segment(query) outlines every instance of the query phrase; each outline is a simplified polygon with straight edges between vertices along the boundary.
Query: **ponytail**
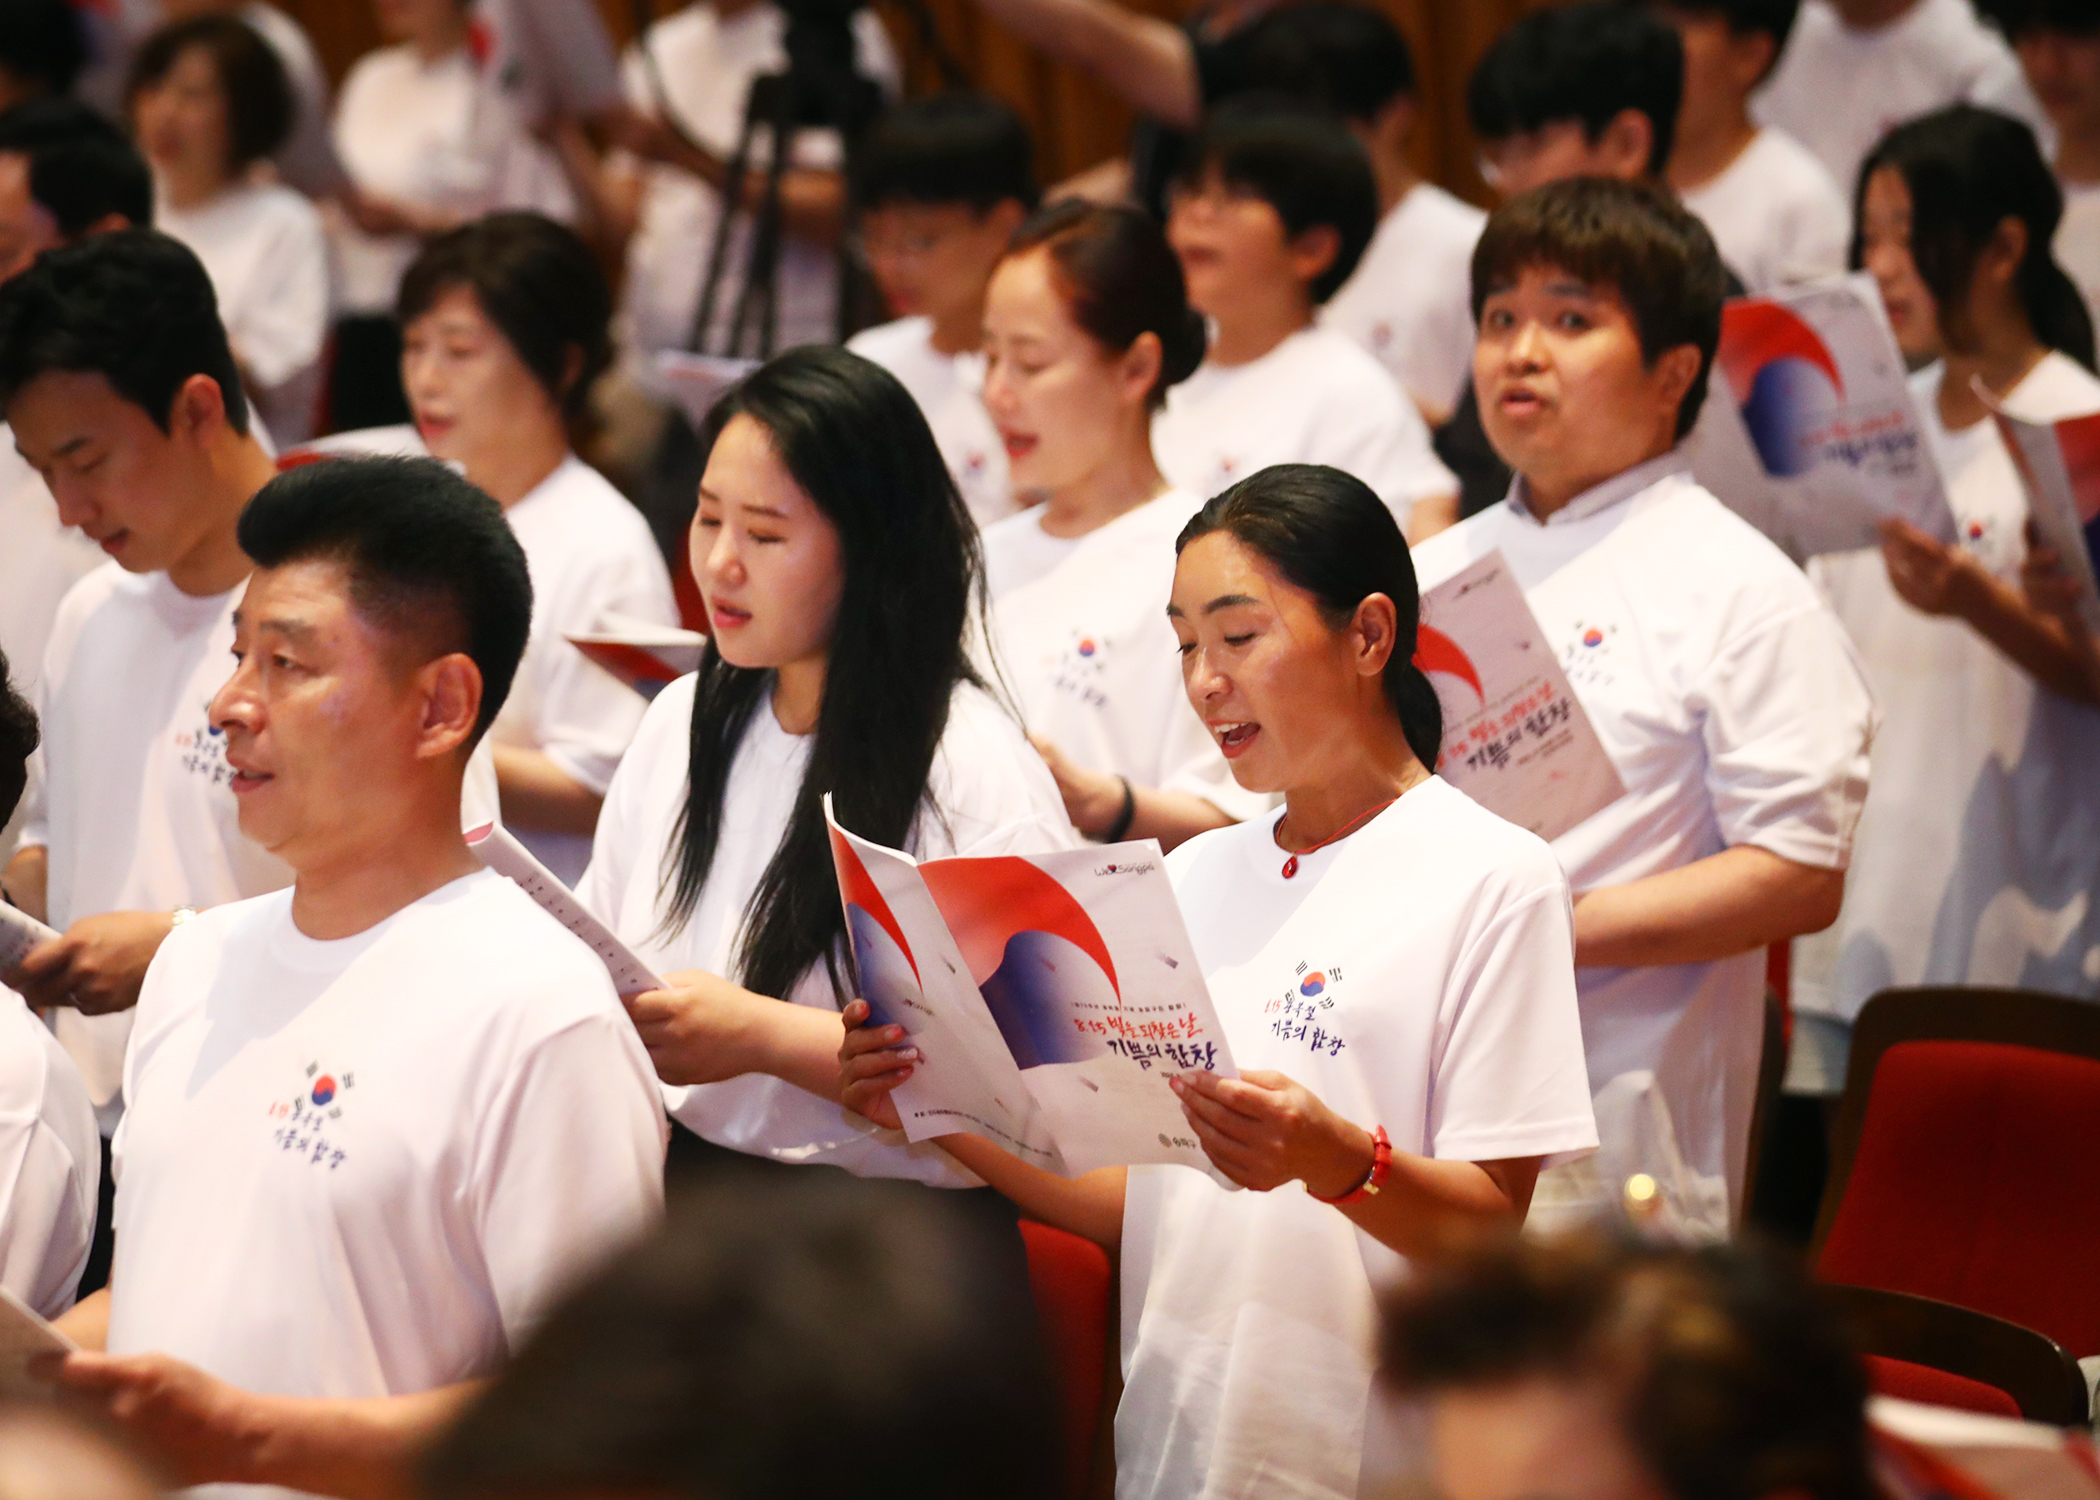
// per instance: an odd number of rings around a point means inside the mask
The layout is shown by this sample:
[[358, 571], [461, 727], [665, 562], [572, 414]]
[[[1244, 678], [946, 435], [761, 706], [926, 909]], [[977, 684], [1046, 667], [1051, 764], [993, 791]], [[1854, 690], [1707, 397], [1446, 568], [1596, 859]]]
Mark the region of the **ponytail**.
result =
[[1311, 594], [1333, 622], [1347, 619], [1368, 596], [1383, 593], [1395, 603], [1398, 637], [1381, 675], [1384, 694], [1415, 757], [1434, 771], [1443, 738], [1443, 714], [1435, 689], [1415, 660], [1419, 612], [1419, 588], [1407, 543], [1390, 511], [1364, 482], [1341, 470], [1321, 465], [1283, 464], [1260, 470], [1211, 499], [1185, 526], [1177, 541], [1177, 554], [1200, 537], [1222, 530], [1264, 557], [1295, 586]]

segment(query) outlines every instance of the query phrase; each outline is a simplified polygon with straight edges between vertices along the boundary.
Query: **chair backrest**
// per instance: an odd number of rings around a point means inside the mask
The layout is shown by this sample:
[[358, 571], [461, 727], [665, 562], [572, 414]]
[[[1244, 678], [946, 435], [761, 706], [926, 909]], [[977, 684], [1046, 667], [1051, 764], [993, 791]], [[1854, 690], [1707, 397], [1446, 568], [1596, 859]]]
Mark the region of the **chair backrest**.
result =
[[1023, 1218], [1021, 1229], [1046, 1350], [1058, 1384], [1066, 1443], [1066, 1495], [1078, 1500], [1092, 1492], [1092, 1472], [1100, 1442], [1111, 1342], [1109, 1322], [1112, 1269], [1108, 1254], [1098, 1245], [1065, 1231]]
[[1839, 1307], [1867, 1361], [1873, 1386], [1880, 1394], [2064, 1426], [2083, 1425], [2088, 1418], [2087, 1388], [2078, 1364], [2061, 1345], [2035, 1331], [1974, 1310], [1903, 1293], [1854, 1286], [1826, 1285], [1823, 1293]]
[[2100, 1277], [2092, 1273], [2100, 1241], [2100, 1005], [2025, 991], [1942, 988], [1886, 991], [1872, 998], [1859, 1017], [1816, 1239], [1815, 1266], [1821, 1280], [1900, 1291], [1985, 1312], [2043, 1333], [2079, 1357], [2100, 1354]]

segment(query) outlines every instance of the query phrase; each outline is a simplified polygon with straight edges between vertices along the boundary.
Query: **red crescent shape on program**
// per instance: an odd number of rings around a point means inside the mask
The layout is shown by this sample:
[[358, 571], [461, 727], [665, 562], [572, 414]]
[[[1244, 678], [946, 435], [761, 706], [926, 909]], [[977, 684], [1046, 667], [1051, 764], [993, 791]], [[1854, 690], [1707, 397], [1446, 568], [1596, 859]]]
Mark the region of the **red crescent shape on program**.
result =
[[920, 978], [915, 956], [890, 908], [850, 842], [834, 828], [829, 833], [842, 893], [847, 902], [864, 910], [892, 939], [911, 965], [915, 979]]
[[1819, 335], [1791, 309], [1772, 301], [1752, 298], [1733, 300], [1724, 305], [1721, 336], [1717, 359], [1739, 404], [1750, 399], [1758, 373], [1778, 359], [1795, 358], [1811, 364], [1825, 374], [1840, 397], [1844, 386], [1831, 354]]
[[1457, 677], [1471, 687], [1478, 697], [1485, 698], [1484, 689], [1476, 669], [1463, 649], [1447, 635], [1428, 626], [1418, 626], [1414, 664], [1425, 672], [1443, 672]]

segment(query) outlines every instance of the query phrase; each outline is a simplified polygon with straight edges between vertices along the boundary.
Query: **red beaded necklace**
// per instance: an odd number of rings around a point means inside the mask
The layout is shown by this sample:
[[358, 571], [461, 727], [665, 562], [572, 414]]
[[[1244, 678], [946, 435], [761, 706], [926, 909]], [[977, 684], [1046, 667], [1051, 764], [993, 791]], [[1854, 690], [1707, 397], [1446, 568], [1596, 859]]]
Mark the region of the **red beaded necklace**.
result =
[[[1288, 855], [1280, 871], [1284, 879], [1294, 878], [1299, 868], [1300, 859], [1351, 835], [1399, 800], [1397, 796], [1371, 808], [1351, 821], [1335, 833], [1305, 849]], [[1277, 828], [1280, 833], [1281, 823], [1280, 819]]]

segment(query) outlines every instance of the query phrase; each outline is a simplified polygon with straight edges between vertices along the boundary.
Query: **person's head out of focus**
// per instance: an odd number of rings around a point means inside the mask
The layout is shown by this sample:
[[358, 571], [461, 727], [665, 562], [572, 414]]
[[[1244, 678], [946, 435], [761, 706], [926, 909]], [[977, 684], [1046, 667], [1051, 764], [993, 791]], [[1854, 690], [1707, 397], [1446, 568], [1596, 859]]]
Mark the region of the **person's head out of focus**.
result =
[[426, 58], [436, 59], [465, 44], [469, 35], [469, 0], [374, 0], [373, 9], [380, 35], [387, 43], [413, 45]]
[[280, 148], [293, 127], [295, 103], [289, 76], [277, 53], [256, 31], [234, 16], [208, 13], [169, 23], [146, 39], [133, 60], [126, 87], [127, 108], [139, 146], [155, 171], [169, 205], [184, 209], [210, 200]]
[[1584, 176], [1547, 184], [1510, 200], [1492, 214], [1476, 246], [1472, 266], [1472, 305], [1476, 320], [1474, 382], [1483, 428], [1494, 448], [1524, 481], [1527, 501], [1540, 515], [1631, 468], [1667, 453], [1691, 431], [1705, 398], [1719, 337], [1727, 277], [1711, 235], [1667, 190], [1648, 183]]
[[1692, 143], [1712, 143], [1749, 128], [1748, 97], [1771, 73], [1787, 43], [1799, 10], [1799, 0], [1649, 0], [1648, 11], [1676, 31], [1682, 45], [1684, 64], [1682, 99], [1675, 135], [1676, 143], [1689, 149]]
[[427, 1457], [422, 1480], [432, 1500], [641, 1500], [1042, 1500], [1059, 1488], [1053, 1409], [1029, 1296], [968, 1216], [940, 1195], [817, 1169], [775, 1175], [733, 1174], [673, 1192], [661, 1230], [602, 1269], [552, 1312], [504, 1372]]
[[1025, 123], [1008, 104], [978, 91], [952, 91], [898, 104], [877, 121], [856, 159], [853, 183], [860, 253], [893, 316], [930, 318], [934, 347], [950, 354], [976, 348], [986, 285], [1011, 233], [1039, 202], [1031, 139]]
[[142, 157], [118, 128], [89, 107], [72, 99], [39, 97], [0, 113], [0, 282], [22, 273], [42, 251], [100, 232], [151, 225], [152, 181]]
[[0, 653], [0, 826], [11, 819], [27, 786], [27, 762], [41, 741], [40, 729], [34, 709], [14, 685], [5, 653]]
[[10, 0], [0, 8], [0, 111], [30, 100], [68, 95], [90, 58], [81, 12], [67, 0]]
[[77, 1417], [45, 1402], [28, 1402], [0, 1407], [0, 1500], [159, 1500], [166, 1492], [156, 1478], [114, 1438]]
[[1874, 275], [1899, 346], [1914, 361], [1945, 355], [1974, 357], [1988, 347], [2030, 337], [2092, 368], [2095, 336], [2086, 304], [2051, 248], [2063, 211], [2063, 195], [2028, 125], [2003, 113], [1958, 104], [1894, 128], [1865, 158], [1854, 202], [1853, 265]]
[[497, 503], [443, 464], [428, 458], [341, 458], [312, 463], [279, 475], [259, 491], [240, 516], [239, 541], [256, 566], [235, 613], [234, 670], [211, 702], [211, 725], [224, 736], [242, 833], [299, 871], [349, 868], [382, 856], [402, 819], [419, 829], [457, 830], [459, 792], [467, 757], [508, 694], [529, 632], [532, 594], [522, 549]]
[[508, 502], [517, 499], [499, 481], [525, 448], [566, 447], [568, 424], [582, 415], [591, 386], [610, 360], [611, 293], [595, 256], [575, 231], [534, 213], [502, 211], [432, 239], [405, 273], [397, 295], [396, 315], [403, 331], [402, 381], [419, 434], [433, 456], [462, 464], [468, 477]]
[[[168, 572], [179, 587], [214, 593], [230, 585], [224, 576], [232, 516], [212, 498], [223, 489], [237, 449], [253, 449], [248, 411], [209, 277], [191, 249], [157, 231], [138, 229], [103, 234], [42, 254], [30, 268], [0, 287], [0, 405], [19, 450], [50, 486], [62, 524], [79, 528], [130, 573]], [[211, 586], [192, 586], [192, 578], [219, 580]]]
[[1660, 1248], [1585, 1238], [1513, 1241], [1418, 1270], [1387, 1305], [1383, 1372], [1389, 1389], [1424, 1405], [1437, 1494], [1454, 1500], [1871, 1500], [1864, 1373], [1831, 1311], [1791, 1262], [1752, 1247]]
[[1482, 169], [1491, 186], [1506, 198], [1570, 176], [1602, 176], [1628, 181], [1661, 179], [1668, 165], [1685, 84], [1685, 49], [1675, 30], [1645, 10], [1606, 0], [1536, 10], [1519, 18], [1483, 55], [1468, 84], [1467, 105], [1471, 125], [1482, 146]]
[[[2100, 145], [2100, 9], [2086, 0], [2014, 0], [2004, 10], [2004, 22], [2029, 83], [2052, 124], [2068, 146], [2074, 143], [2085, 150], [2089, 168], [2093, 148]], [[2078, 175], [2090, 179], [2089, 169]]]
[[1404, 34], [1386, 11], [1360, 0], [1299, 0], [1259, 16], [1235, 40], [1240, 74], [1248, 86], [1328, 110], [1343, 121], [1363, 146], [1384, 186], [1389, 170], [1405, 164], [1404, 146], [1417, 117], [1418, 103], [1414, 59]]

